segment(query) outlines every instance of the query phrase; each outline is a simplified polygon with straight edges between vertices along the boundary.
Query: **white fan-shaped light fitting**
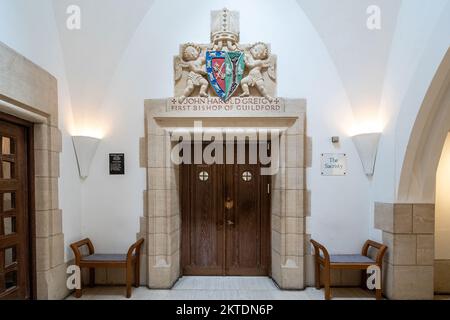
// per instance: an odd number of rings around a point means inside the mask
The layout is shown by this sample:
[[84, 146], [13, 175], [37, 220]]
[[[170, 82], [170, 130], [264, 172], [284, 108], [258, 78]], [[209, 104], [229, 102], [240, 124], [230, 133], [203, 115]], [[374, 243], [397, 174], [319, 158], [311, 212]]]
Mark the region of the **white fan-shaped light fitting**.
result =
[[72, 138], [76, 156], [80, 177], [84, 179], [88, 178], [90, 166], [96, 151], [98, 147], [98, 145], [101, 140], [97, 138], [90, 137], [84, 136], [73, 136]]
[[379, 141], [382, 133], [367, 133], [365, 134], [361, 134], [353, 136], [352, 138], [357, 150], [361, 160], [365, 174], [368, 176], [373, 176], [377, 153]]

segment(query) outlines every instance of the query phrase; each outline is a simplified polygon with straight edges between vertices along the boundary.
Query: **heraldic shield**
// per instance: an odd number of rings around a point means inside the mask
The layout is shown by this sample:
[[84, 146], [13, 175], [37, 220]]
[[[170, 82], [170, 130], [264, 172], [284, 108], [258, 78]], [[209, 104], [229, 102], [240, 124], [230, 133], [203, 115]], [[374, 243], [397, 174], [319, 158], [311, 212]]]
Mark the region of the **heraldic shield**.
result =
[[244, 52], [237, 51], [233, 52], [219, 51], [207, 51], [206, 56], [206, 67], [209, 81], [217, 94], [223, 101], [227, 101], [235, 92], [239, 86], [244, 74], [245, 66], [245, 57]]

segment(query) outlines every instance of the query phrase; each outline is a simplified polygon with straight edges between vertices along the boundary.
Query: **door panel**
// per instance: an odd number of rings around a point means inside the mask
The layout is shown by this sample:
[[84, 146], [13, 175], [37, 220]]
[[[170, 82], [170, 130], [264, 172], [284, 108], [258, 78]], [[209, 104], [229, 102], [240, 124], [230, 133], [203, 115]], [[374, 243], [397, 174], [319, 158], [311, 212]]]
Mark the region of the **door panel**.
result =
[[29, 254], [29, 231], [28, 208], [27, 143], [27, 128], [0, 120], [0, 142], [1, 146], [0, 155], [0, 266], [0, 299], [30, 299]]
[[230, 210], [228, 219], [232, 220], [233, 224], [227, 225], [227, 273], [232, 275], [239, 274], [259, 274], [259, 270], [261, 254], [260, 246], [261, 235], [260, 206], [258, 197], [260, 185], [260, 178], [257, 172], [260, 169], [255, 165], [236, 165], [227, 169], [227, 178], [232, 180], [229, 183], [234, 201], [234, 208]]
[[[182, 165], [181, 175], [182, 185], [182, 269], [184, 275], [268, 275], [270, 271], [270, 196], [267, 192], [271, 179], [260, 174], [261, 164], [235, 164], [233, 165]], [[248, 144], [246, 147], [248, 163]]]
[[222, 272], [223, 260], [223, 224], [222, 211], [219, 194], [221, 190], [222, 179], [220, 173], [221, 166], [195, 165], [186, 166], [187, 174], [185, 184], [183, 189], [187, 200], [185, 213], [182, 218], [184, 222], [183, 227], [183, 237], [182, 248], [183, 256], [182, 258], [186, 274], [195, 275], [214, 275]]

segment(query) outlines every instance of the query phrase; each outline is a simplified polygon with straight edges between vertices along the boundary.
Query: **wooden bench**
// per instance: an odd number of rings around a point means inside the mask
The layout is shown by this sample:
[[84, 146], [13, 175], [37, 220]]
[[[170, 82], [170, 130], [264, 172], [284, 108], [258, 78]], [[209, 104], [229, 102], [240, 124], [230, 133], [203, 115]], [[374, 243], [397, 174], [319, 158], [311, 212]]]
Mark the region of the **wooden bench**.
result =
[[[325, 300], [331, 300], [331, 269], [338, 269], [363, 270], [362, 277], [362, 286], [365, 286], [367, 275], [366, 271], [369, 266], [378, 266], [380, 271], [382, 270], [382, 266], [383, 258], [387, 250], [387, 246], [370, 240], [366, 241], [362, 249], [361, 255], [355, 254], [334, 255], [330, 255], [325, 247], [316, 241], [311, 239], [311, 242], [314, 248], [315, 254], [315, 285], [317, 289], [321, 289], [321, 281], [320, 277], [321, 267], [323, 267], [323, 280], [325, 288]], [[369, 250], [371, 247], [377, 250], [377, 254], [375, 260], [369, 257]], [[376, 290], [376, 299], [379, 300], [382, 298], [382, 288]], [[381, 274], [380, 277], [382, 279]]]
[[[96, 254], [94, 247], [90, 239], [87, 238], [72, 244], [70, 246], [74, 253], [75, 257], [75, 263], [80, 269], [85, 268], [89, 268], [89, 283], [92, 288], [95, 284], [95, 268], [126, 268], [126, 297], [131, 298], [131, 288], [133, 276], [133, 270], [134, 272], [134, 286], [139, 288], [140, 278], [140, 249], [145, 239], [140, 239], [130, 247], [127, 254]], [[87, 246], [89, 254], [83, 256], [80, 250], [82, 246]], [[76, 290], [75, 296], [79, 299], [82, 295], [82, 288]]]

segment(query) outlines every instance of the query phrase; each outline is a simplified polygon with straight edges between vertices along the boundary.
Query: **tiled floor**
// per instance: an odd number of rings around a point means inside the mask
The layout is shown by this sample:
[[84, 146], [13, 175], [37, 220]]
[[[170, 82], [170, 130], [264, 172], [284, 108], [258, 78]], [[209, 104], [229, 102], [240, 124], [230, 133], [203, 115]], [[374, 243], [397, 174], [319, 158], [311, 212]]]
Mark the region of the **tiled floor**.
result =
[[[324, 297], [323, 290], [317, 290], [314, 288], [308, 288], [302, 291], [290, 291], [280, 290], [271, 279], [264, 277], [183, 277], [176, 284], [172, 290], [151, 290], [146, 287], [141, 287], [133, 290], [132, 299], [141, 300], [253, 300], [323, 300]], [[87, 288], [83, 290], [83, 295], [82, 299], [91, 300], [114, 300], [125, 299], [124, 295], [125, 291], [125, 287], [104, 287]], [[357, 288], [333, 288], [333, 293], [334, 299], [354, 299], [359, 300], [374, 299], [374, 295], [370, 292]], [[72, 295], [67, 299], [75, 299]]]

